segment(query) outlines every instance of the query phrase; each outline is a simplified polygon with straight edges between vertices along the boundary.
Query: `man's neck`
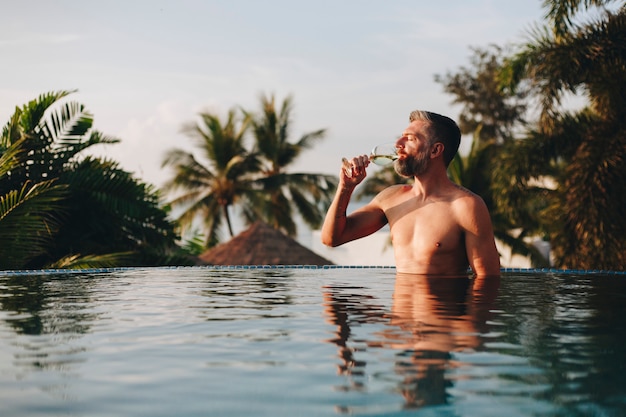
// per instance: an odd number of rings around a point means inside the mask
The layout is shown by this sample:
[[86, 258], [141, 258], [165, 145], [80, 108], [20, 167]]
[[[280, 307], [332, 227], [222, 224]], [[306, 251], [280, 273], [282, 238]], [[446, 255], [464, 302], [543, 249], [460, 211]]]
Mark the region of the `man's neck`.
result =
[[413, 188], [415, 195], [425, 200], [430, 197], [439, 195], [451, 185], [452, 183], [448, 177], [446, 170], [437, 169], [434, 167], [423, 174], [414, 177], [414, 181]]

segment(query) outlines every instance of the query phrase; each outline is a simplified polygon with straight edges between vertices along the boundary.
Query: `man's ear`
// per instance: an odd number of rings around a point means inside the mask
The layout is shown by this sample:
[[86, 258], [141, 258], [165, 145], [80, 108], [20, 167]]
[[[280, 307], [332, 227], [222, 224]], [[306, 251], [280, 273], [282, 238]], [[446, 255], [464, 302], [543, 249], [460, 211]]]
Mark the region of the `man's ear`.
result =
[[444, 149], [445, 148], [444, 144], [440, 142], [435, 142], [431, 147], [430, 155], [431, 159], [433, 159], [439, 156], [443, 155]]

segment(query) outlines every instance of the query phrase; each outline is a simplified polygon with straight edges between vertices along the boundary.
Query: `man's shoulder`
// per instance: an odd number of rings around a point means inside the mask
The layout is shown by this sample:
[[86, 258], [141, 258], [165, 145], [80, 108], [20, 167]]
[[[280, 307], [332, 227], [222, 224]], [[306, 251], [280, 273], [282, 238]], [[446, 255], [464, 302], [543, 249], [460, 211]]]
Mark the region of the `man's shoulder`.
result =
[[411, 190], [412, 186], [408, 184], [396, 184], [387, 187], [381, 191], [379, 192], [378, 197], [382, 197], [384, 198], [395, 195], [403, 193], [408, 192]]
[[454, 196], [463, 200], [483, 200], [479, 195], [464, 187], [456, 183], [452, 182], [452, 186], [451, 188]]
[[478, 213], [485, 212], [487, 211], [487, 206], [483, 199], [477, 194], [466, 188], [456, 184], [455, 198], [452, 199], [451, 205], [457, 214], [462, 217], [474, 215], [478, 215]]
[[385, 188], [381, 191], [371, 200], [370, 204], [384, 211], [388, 208], [398, 204], [401, 200], [408, 198], [409, 193], [411, 189], [411, 185], [400, 184], [392, 185]]

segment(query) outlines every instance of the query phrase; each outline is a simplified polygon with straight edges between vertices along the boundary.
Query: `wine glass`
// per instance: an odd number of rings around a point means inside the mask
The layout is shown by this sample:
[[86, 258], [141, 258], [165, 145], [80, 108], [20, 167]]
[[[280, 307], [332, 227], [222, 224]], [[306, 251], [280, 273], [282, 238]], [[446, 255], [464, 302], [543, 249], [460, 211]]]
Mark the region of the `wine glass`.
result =
[[[397, 150], [395, 142], [390, 142], [378, 145], [374, 147], [369, 156], [370, 161], [380, 166], [384, 166], [388, 165], [397, 159], [398, 159]], [[342, 162], [344, 171], [347, 177], [350, 178], [352, 177], [352, 165], [346, 158], [342, 158]]]
[[389, 142], [378, 145], [374, 147], [369, 157], [372, 162], [378, 165], [383, 166], [387, 165], [398, 159], [397, 150], [396, 146], [394, 142]]

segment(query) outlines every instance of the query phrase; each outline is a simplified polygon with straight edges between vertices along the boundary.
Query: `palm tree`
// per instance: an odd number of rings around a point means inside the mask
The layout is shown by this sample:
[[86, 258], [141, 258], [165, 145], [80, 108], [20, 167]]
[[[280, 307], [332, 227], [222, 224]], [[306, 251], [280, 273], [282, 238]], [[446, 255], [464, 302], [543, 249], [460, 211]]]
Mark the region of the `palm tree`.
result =
[[[54, 233], [59, 229], [60, 219], [56, 216], [62, 207], [60, 203], [66, 196], [66, 187], [53, 185], [53, 181], [46, 181], [34, 184], [27, 182], [19, 189], [9, 191], [5, 194], [0, 196], [0, 269], [15, 269], [23, 267], [32, 259], [44, 253], [52, 240]], [[26, 139], [20, 139], [12, 144], [0, 154], [0, 185], [12, 170], [17, 169], [25, 150], [23, 146]]]
[[[295, 143], [289, 141], [292, 104], [291, 97], [285, 100], [277, 112], [274, 98], [261, 97], [262, 111], [259, 116], [243, 110], [230, 109], [224, 122], [218, 116], [208, 113], [200, 113], [200, 122], [186, 124], [182, 131], [193, 139], [202, 156], [201, 160], [188, 151], [173, 148], [165, 157], [163, 165], [174, 167], [174, 177], [163, 186], [168, 193], [179, 193], [171, 202], [173, 208], [183, 211], [177, 219], [185, 230], [193, 229], [194, 222], [201, 220], [206, 236], [205, 247], [212, 247], [220, 241], [220, 229], [225, 222], [229, 235], [233, 237], [231, 210], [237, 208], [248, 225], [260, 219], [292, 236], [297, 232], [293, 214], [297, 211], [309, 226], [318, 227], [323, 219], [323, 213], [330, 200], [337, 180], [334, 176], [304, 173], [287, 173], [286, 168], [323, 136], [324, 131], [320, 130], [305, 134]], [[251, 128], [254, 140], [246, 143], [247, 134]]]
[[250, 125], [250, 118], [247, 114], [240, 115], [236, 109], [230, 109], [224, 123], [217, 116], [207, 112], [201, 113], [199, 123], [187, 123], [183, 128], [183, 132], [193, 139], [196, 146], [202, 152], [202, 160], [198, 160], [193, 153], [178, 149], [170, 149], [163, 162], [163, 166], [171, 166], [174, 170], [174, 177], [163, 186], [166, 192], [181, 192], [171, 202], [172, 206], [183, 211], [177, 219], [184, 230], [189, 230], [197, 219], [201, 219], [206, 233], [206, 247], [211, 247], [220, 241], [220, 227], [224, 221], [232, 238], [234, 236], [230, 211], [233, 206], [241, 202], [244, 196], [254, 192], [253, 185], [254, 179], [251, 174], [258, 171], [260, 166], [256, 156], [248, 152], [244, 144], [245, 135]]
[[[529, 131], [526, 138], [513, 144], [504, 157], [496, 176], [504, 192], [499, 197], [501, 206], [508, 206], [515, 220], [536, 222], [539, 228], [549, 235], [556, 264], [562, 267], [590, 269], [626, 269], [626, 218], [622, 209], [626, 204], [626, 81], [626, 6], [622, 3], [616, 11], [604, 10], [600, 16], [580, 24], [572, 24], [575, 12], [593, 5], [601, 6], [616, 2], [595, 0], [590, 1], [552, 0], [544, 2], [551, 25], [534, 29], [530, 40], [511, 60], [505, 73], [509, 85], [513, 88], [523, 82], [530, 82], [541, 104], [541, 114], [537, 127]], [[567, 93], [582, 93], [589, 104], [581, 110], [564, 111], [560, 104]], [[544, 204], [539, 207], [523, 204], [539, 193], [545, 197]]]
[[453, 103], [462, 105], [458, 123], [462, 134], [472, 134], [474, 142], [495, 142], [500, 145], [514, 139], [515, 131], [525, 124], [525, 116], [527, 109], [527, 89], [520, 87], [515, 90], [507, 90], [502, 88], [499, 76], [504, 64], [507, 48], [492, 44], [487, 48], [471, 48], [473, 54], [470, 58], [471, 67], [461, 67], [455, 72], [449, 72], [444, 75], [435, 75], [434, 80], [443, 85], [445, 92], [454, 96]]
[[[157, 265], [176, 265], [193, 263], [175, 244], [178, 237], [173, 223], [168, 219], [169, 208], [161, 206], [161, 198], [159, 192], [151, 185], [138, 181], [129, 173], [121, 169], [116, 162], [97, 158], [87, 157], [79, 161], [73, 161], [58, 179], [70, 187], [71, 193], [68, 199], [71, 217], [71, 227], [65, 227], [61, 229], [56, 239], [57, 246], [51, 251], [61, 264], [82, 262], [87, 254], [99, 254], [103, 263], [113, 266], [121, 264], [126, 266]], [[77, 259], [61, 257], [63, 253], [57, 247], [70, 254], [81, 253], [85, 256]], [[112, 253], [117, 253], [117, 260], [111, 263]]]
[[[40, 239], [31, 252], [24, 254], [11, 267], [36, 268], [57, 266], [70, 267], [168, 264], [186, 261], [178, 256], [173, 225], [167, 219], [167, 212], [159, 207], [159, 196], [151, 187], [136, 181], [131, 175], [118, 168], [115, 162], [92, 158], [81, 158], [79, 153], [93, 145], [103, 143], [116, 143], [117, 139], [107, 137], [92, 129], [93, 117], [81, 104], [74, 102], [59, 103], [70, 91], [46, 93], [17, 109], [3, 130], [0, 142], [0, 157], [3, 161], [0, 178], [0, 196], [3, 196], [1, 226], [13, 232], [1, 233], [2, 247], [13, 246], [13, 237], [21, 242]], [[22, 229], [15, 229], [15, 225], [25, 225]]]
[[244, 212], [246, 220], [250, 223], [259, 218], [290, 236], [295, 236], [297, 229], [293, 214], [297, 212], [309, 227], [317, 228], [321, 225], [326, 207], [330, 204], [337, 180], [334, 176], [310, 173], [287, 173], [288, 167], [293, 164], [302, 153], [307, 150], [324, 137], [326, 131], [322, 129], [301, 135], [295, 143], [290, 141], [293, 104], [292, 96], [286, 97], [278, 110], [275, 98], [271, 96], [261, 96], [261, 113], [257, 117], [251, 116], [255, 141], [254, 151], [262, 162], [260, 183], [261, 187], [260, 192], [246, 196], [251, 199]]

